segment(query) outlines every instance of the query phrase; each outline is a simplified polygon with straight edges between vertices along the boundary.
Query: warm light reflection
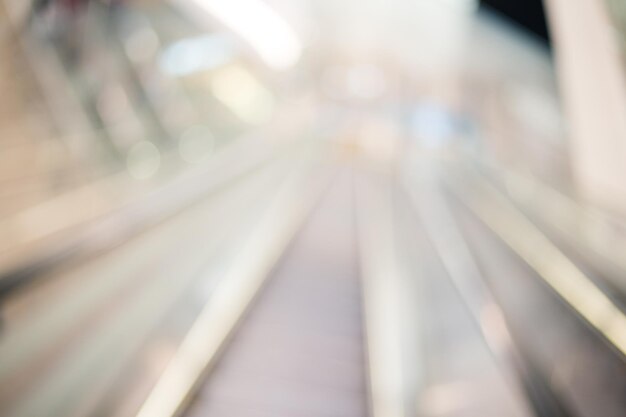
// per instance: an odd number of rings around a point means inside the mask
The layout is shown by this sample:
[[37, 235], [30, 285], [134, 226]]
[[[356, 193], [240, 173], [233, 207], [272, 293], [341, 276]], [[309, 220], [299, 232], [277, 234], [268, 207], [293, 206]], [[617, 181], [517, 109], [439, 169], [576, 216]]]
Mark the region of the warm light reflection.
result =
[[214, 95], [236, 115], [242, 120], [251, 124], [259, 124], [268, 120], [272, 113], [274, 108], [274, 98], [271, 92], [256, 78], [247, 70], [239, 66], [231, 66], [218, 72], [212, 77], [210, 82]]

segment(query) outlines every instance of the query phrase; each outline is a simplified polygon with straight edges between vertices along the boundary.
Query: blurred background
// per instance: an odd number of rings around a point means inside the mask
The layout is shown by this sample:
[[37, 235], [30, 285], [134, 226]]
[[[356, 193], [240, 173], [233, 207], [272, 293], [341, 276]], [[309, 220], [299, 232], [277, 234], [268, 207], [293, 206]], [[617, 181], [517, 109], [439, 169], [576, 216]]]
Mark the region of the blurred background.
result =
[[140, 416], [284, 417], [533, 416], [625, 417], [626, 411], [626, 3], [618, 0], [13, 0], [0, 0], [0, 415], [20, 417]]

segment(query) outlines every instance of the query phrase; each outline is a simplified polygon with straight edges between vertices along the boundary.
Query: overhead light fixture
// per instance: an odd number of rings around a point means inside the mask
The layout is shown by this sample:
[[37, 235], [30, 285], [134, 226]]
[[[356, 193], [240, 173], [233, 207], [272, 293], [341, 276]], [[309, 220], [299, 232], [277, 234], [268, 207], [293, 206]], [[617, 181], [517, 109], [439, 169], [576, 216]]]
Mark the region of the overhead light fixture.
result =
[[292, 27], [273, 9], [261, 0], [192, 0], [195, 4], [228, 27], [250, 45], [269, 66], [278, 69], [285, 69], [295, 64], [300, 57], [302, 50], [301, 42]]

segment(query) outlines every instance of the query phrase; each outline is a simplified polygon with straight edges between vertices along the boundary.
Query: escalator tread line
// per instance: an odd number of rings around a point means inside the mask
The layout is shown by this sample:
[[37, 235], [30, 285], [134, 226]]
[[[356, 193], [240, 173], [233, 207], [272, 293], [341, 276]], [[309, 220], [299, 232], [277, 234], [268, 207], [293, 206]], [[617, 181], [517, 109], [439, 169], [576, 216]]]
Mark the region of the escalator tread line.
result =
[[137, 417], [171, 417], [179, 415], [185, 410], [194, 394], [218, 359], [220, 353], [274, 266], [288, 246], [323, 187], [328, 175], [309, 175], [302, 173], [294, 178], [282, 189], [270, 208], [261, 219], [257, 228], [250, 238], [243, 246], [236, 260], [225, 272], [206, 305], [183, 340], [176, 353], [150, 394], [137, 413]]

